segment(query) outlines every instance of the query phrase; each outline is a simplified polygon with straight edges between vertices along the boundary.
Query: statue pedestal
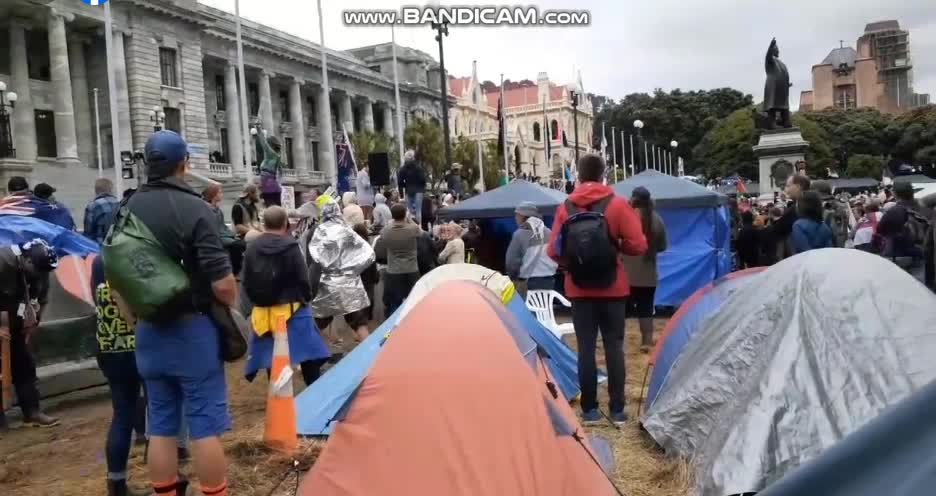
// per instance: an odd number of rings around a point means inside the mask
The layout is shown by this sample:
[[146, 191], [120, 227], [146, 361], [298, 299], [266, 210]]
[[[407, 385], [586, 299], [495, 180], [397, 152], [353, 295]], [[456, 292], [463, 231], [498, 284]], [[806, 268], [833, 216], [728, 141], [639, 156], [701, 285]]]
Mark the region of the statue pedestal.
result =
[[762, 131], [758, 144], [752, 148], [759, 160], [759, 189], [762, 196], [770, 195], [783, 190], [787, 177], [795, 173], [795, 163], [805, 160], [805, 151], [809, 148], [809, 143], [803, 139], [799, 128], [788, 128]]

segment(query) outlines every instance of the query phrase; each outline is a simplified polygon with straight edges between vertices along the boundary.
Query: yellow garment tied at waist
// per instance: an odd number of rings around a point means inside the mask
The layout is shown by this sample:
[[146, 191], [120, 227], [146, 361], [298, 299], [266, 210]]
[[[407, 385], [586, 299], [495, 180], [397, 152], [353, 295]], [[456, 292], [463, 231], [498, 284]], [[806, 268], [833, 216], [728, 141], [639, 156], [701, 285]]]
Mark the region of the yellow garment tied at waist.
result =
[[[264, 336], [264, 335], [277, 330], [286, 331], [286, 323], [299, 308], [301, 308], [301, 303], [295, 302], [269, 307], [254, 307], [251, 313], [251, 322], [255, 333], [259, 336]], [[282, 329], [276, 329], [277, 322], [282, 322]]]

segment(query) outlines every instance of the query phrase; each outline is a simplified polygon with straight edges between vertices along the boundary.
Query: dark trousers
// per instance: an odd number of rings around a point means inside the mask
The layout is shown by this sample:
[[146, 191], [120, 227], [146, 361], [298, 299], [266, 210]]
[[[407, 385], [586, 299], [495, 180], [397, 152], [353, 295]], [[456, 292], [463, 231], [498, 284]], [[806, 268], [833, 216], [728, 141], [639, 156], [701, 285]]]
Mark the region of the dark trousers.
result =
[[11, 376], [18, 403], [22, 410], [24, 417], [31, 417], [39, 411], [39, 394], [37, 386], [37, 379], [35, 362], [26, 342], [26, 334], [23, 329], [23, 319], [16, 317], [17, 307], [2, 309], [10, 315], [10, 360]]
[[578, 352], [578, 374], [581, 391], [581, 405], [584, 412], [598, 408], [597, 393], [598, 377], [596, 363], [597, 338], [600, 333], [604, 345], [610, 403], [609, 407], [612, 413], [623, 411], [625, 404], [625, 358], [624, 354], [626, 313], [626, 299], [577, 299], [572, 301], [572, 309]]
[[243, 260], [246, 247], [246, 244], [243, 240], [239, 239], [237, 241], [226, 247], [232, 266], [232, 271], [235, 276], [239, 277], [243, 264]]
[[419, 273], [399, 274], [393, 274], [387, 273], [384, 278], [383, 301], [386, 308], [385, 317], [391, 316], [403, 303], [420, 277]]
[[115, 475], [114, 479], [126, 478], [126, 473], [133, 431], [142, 432], [146, 429], [141, 418], [139, 404], [144, 383], [137, 370], [134, 352], [125, 352], [99, 356], [98, 363], [101, 370], [108, 382], [111, 394], [113, 413], [111, 424], [107, 436], [105, 449], [108, 474]]

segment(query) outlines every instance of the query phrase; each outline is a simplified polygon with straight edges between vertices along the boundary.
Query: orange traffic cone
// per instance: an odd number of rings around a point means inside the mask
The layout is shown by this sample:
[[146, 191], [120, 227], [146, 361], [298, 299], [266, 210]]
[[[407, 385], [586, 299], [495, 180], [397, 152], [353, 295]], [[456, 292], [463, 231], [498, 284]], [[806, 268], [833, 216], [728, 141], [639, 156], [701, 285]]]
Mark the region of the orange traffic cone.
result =
[[292, 370], [290, 362], [286, 320], [286, 316], [279, 316], [273, 324], [274, 346], [266, 415], [264, 441], [271, 448], [288, 453], [293, 453], [298, 447], [297, 423], [291, 376]]

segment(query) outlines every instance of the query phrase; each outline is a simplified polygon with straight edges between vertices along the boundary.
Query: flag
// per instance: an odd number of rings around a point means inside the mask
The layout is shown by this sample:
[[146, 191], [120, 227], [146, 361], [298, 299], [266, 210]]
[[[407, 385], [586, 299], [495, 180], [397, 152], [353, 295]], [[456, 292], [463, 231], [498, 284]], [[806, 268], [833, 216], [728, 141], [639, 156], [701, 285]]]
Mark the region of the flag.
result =
[[34, 196], [30, 194], [26, 195], [10, 195], [0, 200], [0, 215], [15, 215], [33, 217], [54, 224], [67, 230], [75, 230], [75, 224], [72, 216], [68, 208], [57, 202], [48, 201]]
[[4, 198], [0, 199], [0, 215], [14, 215], [31, 216], [35, 211], [29, 196], [23, 195], [11, 195]]
[[740, 179], [736, 182], [736, 189], [738, 194], [746, 194], [748, 193], [744, 180]]
[[545, 164], [547, 171], [551, 170], [550, 165], [550, 160], [551, 152], [550, 148], [551, 136], [551, 130], [549, 127], [547, 115], [546, 110], [546, 99], [544, 99], [543, 104], [543, 132], [542, 136], [545, 142], [544, 150], [545, 158]]
[[354, 191], [355, 188], [353, 179], [356, 173], [356, 170], [351, 143], [345, 128], [342, 125], [343, 131], [343, 142], [336, 144], [336, 157], [337, 175], [336, 179], [338, 195], [350, 191]]
[[565, 149], [569, 146], [568, 141], [565, 130], [562, 130], [561, 133], [562, 145]]
[[502, 94], [498, 97], [497, 112], [497, 117], [499, 129], [498, 130], [498, 152], [503, 154], [505, 149], [506, 136], [505, 135], [504, 114], [503, 109]]
[[607, 152], [607, 145], [608, 145], [605, 134], [605, 124], [603, 121], [602, 126], [602, 133], [600, 145], [600, 149], [602, 157], [607, 160], [608, 157]]

